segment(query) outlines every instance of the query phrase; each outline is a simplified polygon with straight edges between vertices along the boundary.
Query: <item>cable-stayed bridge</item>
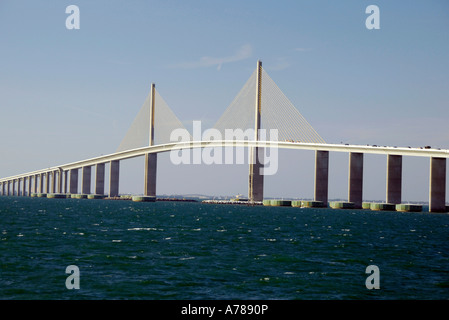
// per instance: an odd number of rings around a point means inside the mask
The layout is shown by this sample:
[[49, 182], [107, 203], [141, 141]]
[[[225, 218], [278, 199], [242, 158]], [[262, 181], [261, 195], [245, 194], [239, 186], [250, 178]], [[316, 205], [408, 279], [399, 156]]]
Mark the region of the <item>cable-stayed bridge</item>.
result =
[[[380, 147], [374, 146], [327, 144], [324, 140], [313, 128], [282, 92], [262, 67], [262, 63], [258, 61], [256, 69], [241, 90], [216, 123], [210, 132], [214, 139], [204, 139], [200, 136], [188, 132], [152, 84], [149, 93], [136, 117], [116, 151], [110, 154], [7, 177], [0, 179], [0, 195], [36, 195], [52, 196], [78, 195], [79, 174], [81, 170], [81, 194], [101, 197], [106, 194], [111, 198], [119, 195], [120, 160], [138, 157], [145, 157], [143, 194], [150, 199], [156, 198], [157, 154], [164, 152], [181, 152], [185, 150], [207, 148], [246, 148], [249, 152], [248, 196], [249, 202], [259, 202], [263, 200], [266, 149], [302, 149], [315, 151], [315, 172], [314, 201], [327, 205], [328, 201], [329, 167], [329, 152], [349, 152], [348, 201], [355, 208], [362, 208], [363, 184], [363, 157], [365, 153], [383, 154], [387, 156], [386, 204], [400, 204], [402, 199], [402, 156], [428, 157], [430, 161], [429, 186], [429, 212], [446, 212], [446, 160], [449, 156], [449, 149]], [[109, 170], [109, 190], [105, 190], [105, 175], [107, 165]], [[92, 171], [95, 167], [94, 190], [91, 190]]]

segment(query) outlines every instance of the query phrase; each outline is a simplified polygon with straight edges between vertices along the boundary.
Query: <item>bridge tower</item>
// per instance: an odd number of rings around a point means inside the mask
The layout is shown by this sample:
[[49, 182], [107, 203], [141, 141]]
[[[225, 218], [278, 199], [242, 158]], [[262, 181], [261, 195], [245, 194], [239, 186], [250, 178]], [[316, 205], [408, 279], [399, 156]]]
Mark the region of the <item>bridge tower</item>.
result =
[[[156, 197], [156, 184], [157, 162], [157, 153], [146, 153], [145, 156], [144, 184], [144, 196]], [[154, 146], [154, 134], [155, 112], [155, 85], [153, 82], [151, 85], [150, 101], [149, 136], [149, 146]]]
[[[254, 147], [251, 151], [250, 156], [249, 179], [249, 193], [248, 197], [251, 202], [256, 201], [263, 201], [263, 193], [264, 181], [262, 173], [261, 175], [261, 170], [263, 166], [263, 161], [264, 149], [259, 147]], [[255, 104], [255, 141], [259, 141], [260, 136], [259, 136], [261, 125], [262, 97], [262, 62], [258, 59], [257, 66], [256, 93]]]

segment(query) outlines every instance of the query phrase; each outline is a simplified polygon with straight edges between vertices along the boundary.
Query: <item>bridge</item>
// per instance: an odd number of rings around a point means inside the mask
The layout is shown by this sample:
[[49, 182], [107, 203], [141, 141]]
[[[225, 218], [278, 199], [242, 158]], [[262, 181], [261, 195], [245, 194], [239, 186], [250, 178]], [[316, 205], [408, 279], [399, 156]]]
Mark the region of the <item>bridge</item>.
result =
[[[69, 195], [90, 195], [94, 198], [104, 196], [115, 197], [119, 196], [119, 183], [120, 161], [137, 157], [145, 157], [143, 195], [149, 199], [155, 199], [156, 193], [157, 157], [158, 153], [209, 148], [246, 148], [249, 152], [248, 198], [250, 203], [263, 201], [264, 197], [264, 150], [273, 148], [280, 149], [315, 150], [315, 160], [314, 201], [328, 205], [329, 152], [344, 152], [349, 154], [348, 201], [355, 208], [362, 208], [363, 194], [363, 162], [364, 154], [386, 154], [387, 177], [386, 182], [386, 204], [402, 204], [402, 156], [428, 157], [430, 161], [429, 186], [429, 212], [447, 212], [446, 201], [446, 160], [449, 156], [449, 149], [398, 147], [332, 144], [326, 143], [286, 97], [262, 67], [262, 63], [258, 60], [257, 68], [212, 129], [226, 138], [227, 129], [246, 133], [245, 137], [233, 136], [229, 139], [203, 140], [193, 140], [197, 136], [188, 134], [188, 139], [173, 139], [173, 131], [178, 130], [188, 132], [174, 114], [156, 90], [155, 85], [151, 85], [149, 94], [124, 138], [115, 152], [110, 154], [7, 177], [0, 179], [0, 195], [32, 196], [38, 194], [49, 197], [65, 197]], [[106, 164], [109, 170], [109, 190], [105, 191], [105, 180]], [[95, 167], [94, 190], [91, 190], [92, 171]], [[81, 171], [81, 194], [78, 189], [79, 171]], [[271, 133], [268, 137], [261, 134], [264, 130]]]

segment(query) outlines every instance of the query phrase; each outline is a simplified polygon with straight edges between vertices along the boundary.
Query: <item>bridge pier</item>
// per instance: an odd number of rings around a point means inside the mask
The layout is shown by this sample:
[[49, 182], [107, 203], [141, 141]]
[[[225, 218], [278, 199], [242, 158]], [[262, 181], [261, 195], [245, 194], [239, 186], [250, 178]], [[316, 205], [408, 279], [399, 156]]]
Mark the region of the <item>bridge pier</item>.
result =
[[64, 180], [63, 193], [66, 194], [68, 193], [68, 171], [64, 171]]
[[12, 195], [15, 196], [16, 194], [16, 181], [14, 178], [12, 185]]
[[363, 153], [358, 153], [350, 152], [349, 157], [349, 170], [348, 197], [348, 201], [354, 203], [354, 208], [358, 209], [362, 208], [363, 181]]
[[28, 179], [28, 190], [27, 188], [28, 192], [28, 196], [30, 197], [32, 192], [32, 184], [33, 176], [29, 176]]
[[110, 174], [109, 193], [109, 197], [115, 197], [119, 195], [119, 173], [120, 165], [119, 160], [114, 160], [110, 162]]
[[[61, 168], [58, 172], [57, 170], [58, 175], [57, 186], [57, 193], [61, 194], [62, 193], [63, 179], [63, 172]], [[56, 174], [56, 171], [55, 172]]]
[[402, 201], [402, 155], [387, 155], [387, 175], [386, 198], [386, 203], [395, 204], [400, 204]]
[[69, 193], [72, 194], [77, 194], [78, 192], [78, 169], [70, 169], [69, 172]]
[[34, 182], [33, 189], [34, 187], [34, 192], [36, 195], [39, 191], [39, 177], [41, 177], [37, 174], [35, 175], [34, 176]]
[[103, 163], [99, 163], [101, 164], [96, 164], [95, 189], [95, 194], [102, 195], [104, 194], [104, 190], [105, 170], [105, 164]]
[[91, 192], [91, 167], [89, 166], [84, 166], [82, 169], [82, 180], [81, 184], [82, 188], [81, 193], [84, 194], [90, 194]]
[[39, 193], [43, 193], [45, 192], [44, 189], [44, 175], [42, 172], [39, 176]]
[[[264, 177], [260, 172], [263, 164], [264, 149], [259, 147], [251, 148], [250, 155], [249, 178], [249, 195], [248, 197], [250, 201], [263, 201]], [[260, 132], [261, 124], [262, 100], [262, 63], [259, 59], [257, 62], [256, 97], [255, 95], [255, 141], [258, 141]]]
[[48, 171], [46, 174], [45, 172], [45, 189], [44, 193], [50, 193], [50, 175]]
[[145, 170], [144, 175], [145, 173], [144, 180], [144, 195], [147, 196], [155, 197], [156, 195], [157, 167], [157, 154], [155, 153], [145, 154]]
[[430, 159], [429, 200], [429, 212], [446, 212], [445, 200], [446, 188], [446, 158], [441, 158], [431, 157]]
[[249, 201], [263, 201], [264, 181], [264, 176], [260, 172], [261, 168], [263, 168], [262, 160], [264, 149], [258, 147], [251, 149], [251, 154], [253, 159], [250, 163], [249, 176]]
[[328, 199], [328, 177], [329, 155], [329, 151], [319, 151], [318, 149], [315, 153], [315, 183], [314, 200], [323, 202], [327, 207]]
[[27, 194], [26, 184], [27, 182], [27, 177], [25, 177], [23, 178], [22, 191], [22, 196], [26, 196]]
[[56, 172], [54, 171], [50, 172], [52, 173], [48, 173], [51, 174], [51, 186], [50, 193], [53, 193], [53, 195], [56, 191]]

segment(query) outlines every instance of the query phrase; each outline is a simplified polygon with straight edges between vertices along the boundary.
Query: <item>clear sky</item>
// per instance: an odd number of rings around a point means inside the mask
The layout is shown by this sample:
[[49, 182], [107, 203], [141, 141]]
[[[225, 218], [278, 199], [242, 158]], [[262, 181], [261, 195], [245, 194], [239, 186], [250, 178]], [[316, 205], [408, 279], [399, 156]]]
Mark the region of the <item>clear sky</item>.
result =
[[[114, 152], [140, 108], [153, 81], [158, 91], [181, 121], [188, 126], [195, 120], [201, 120], [205, 127], [214, 124], [255, 69], [257, 60], [262, 59], [265, 70], [327, 143], [375, 144], [380, 145], [449, 147], [449, 1], [348, 1], [267, 1], [263, 0], [185, 1], [18, 1], [0, 0], [0, 178]], [[224, 195], [247, 194], [248, 166], [171, 165], [168, 155], [160, 155], [158, 163], [158, 194], [189, 193]], [[278, 175], [266, 178], [265, 195], [277, 197], [313, 197], [314, 153], [305, 151], [281, 151]], [[428, 158], [405, 158], [403, 169], [403, 199], [413, 201], [428, 201]], [[365, 155], [364, 199], [385, 200], [386, 156]], [[347, 198], [347, 154], [330, 153], [330, 198]], [[121, 192], [139, 193], [143, 192], [143, 159], [121, 162]], [[80, 8], [80, 30], [67, 30], [65, 8], [73, 4]], [[368, 15], [365, 10], [371, 4], [380, 8], [380, 29], [367, 30], [365, 24]]]

